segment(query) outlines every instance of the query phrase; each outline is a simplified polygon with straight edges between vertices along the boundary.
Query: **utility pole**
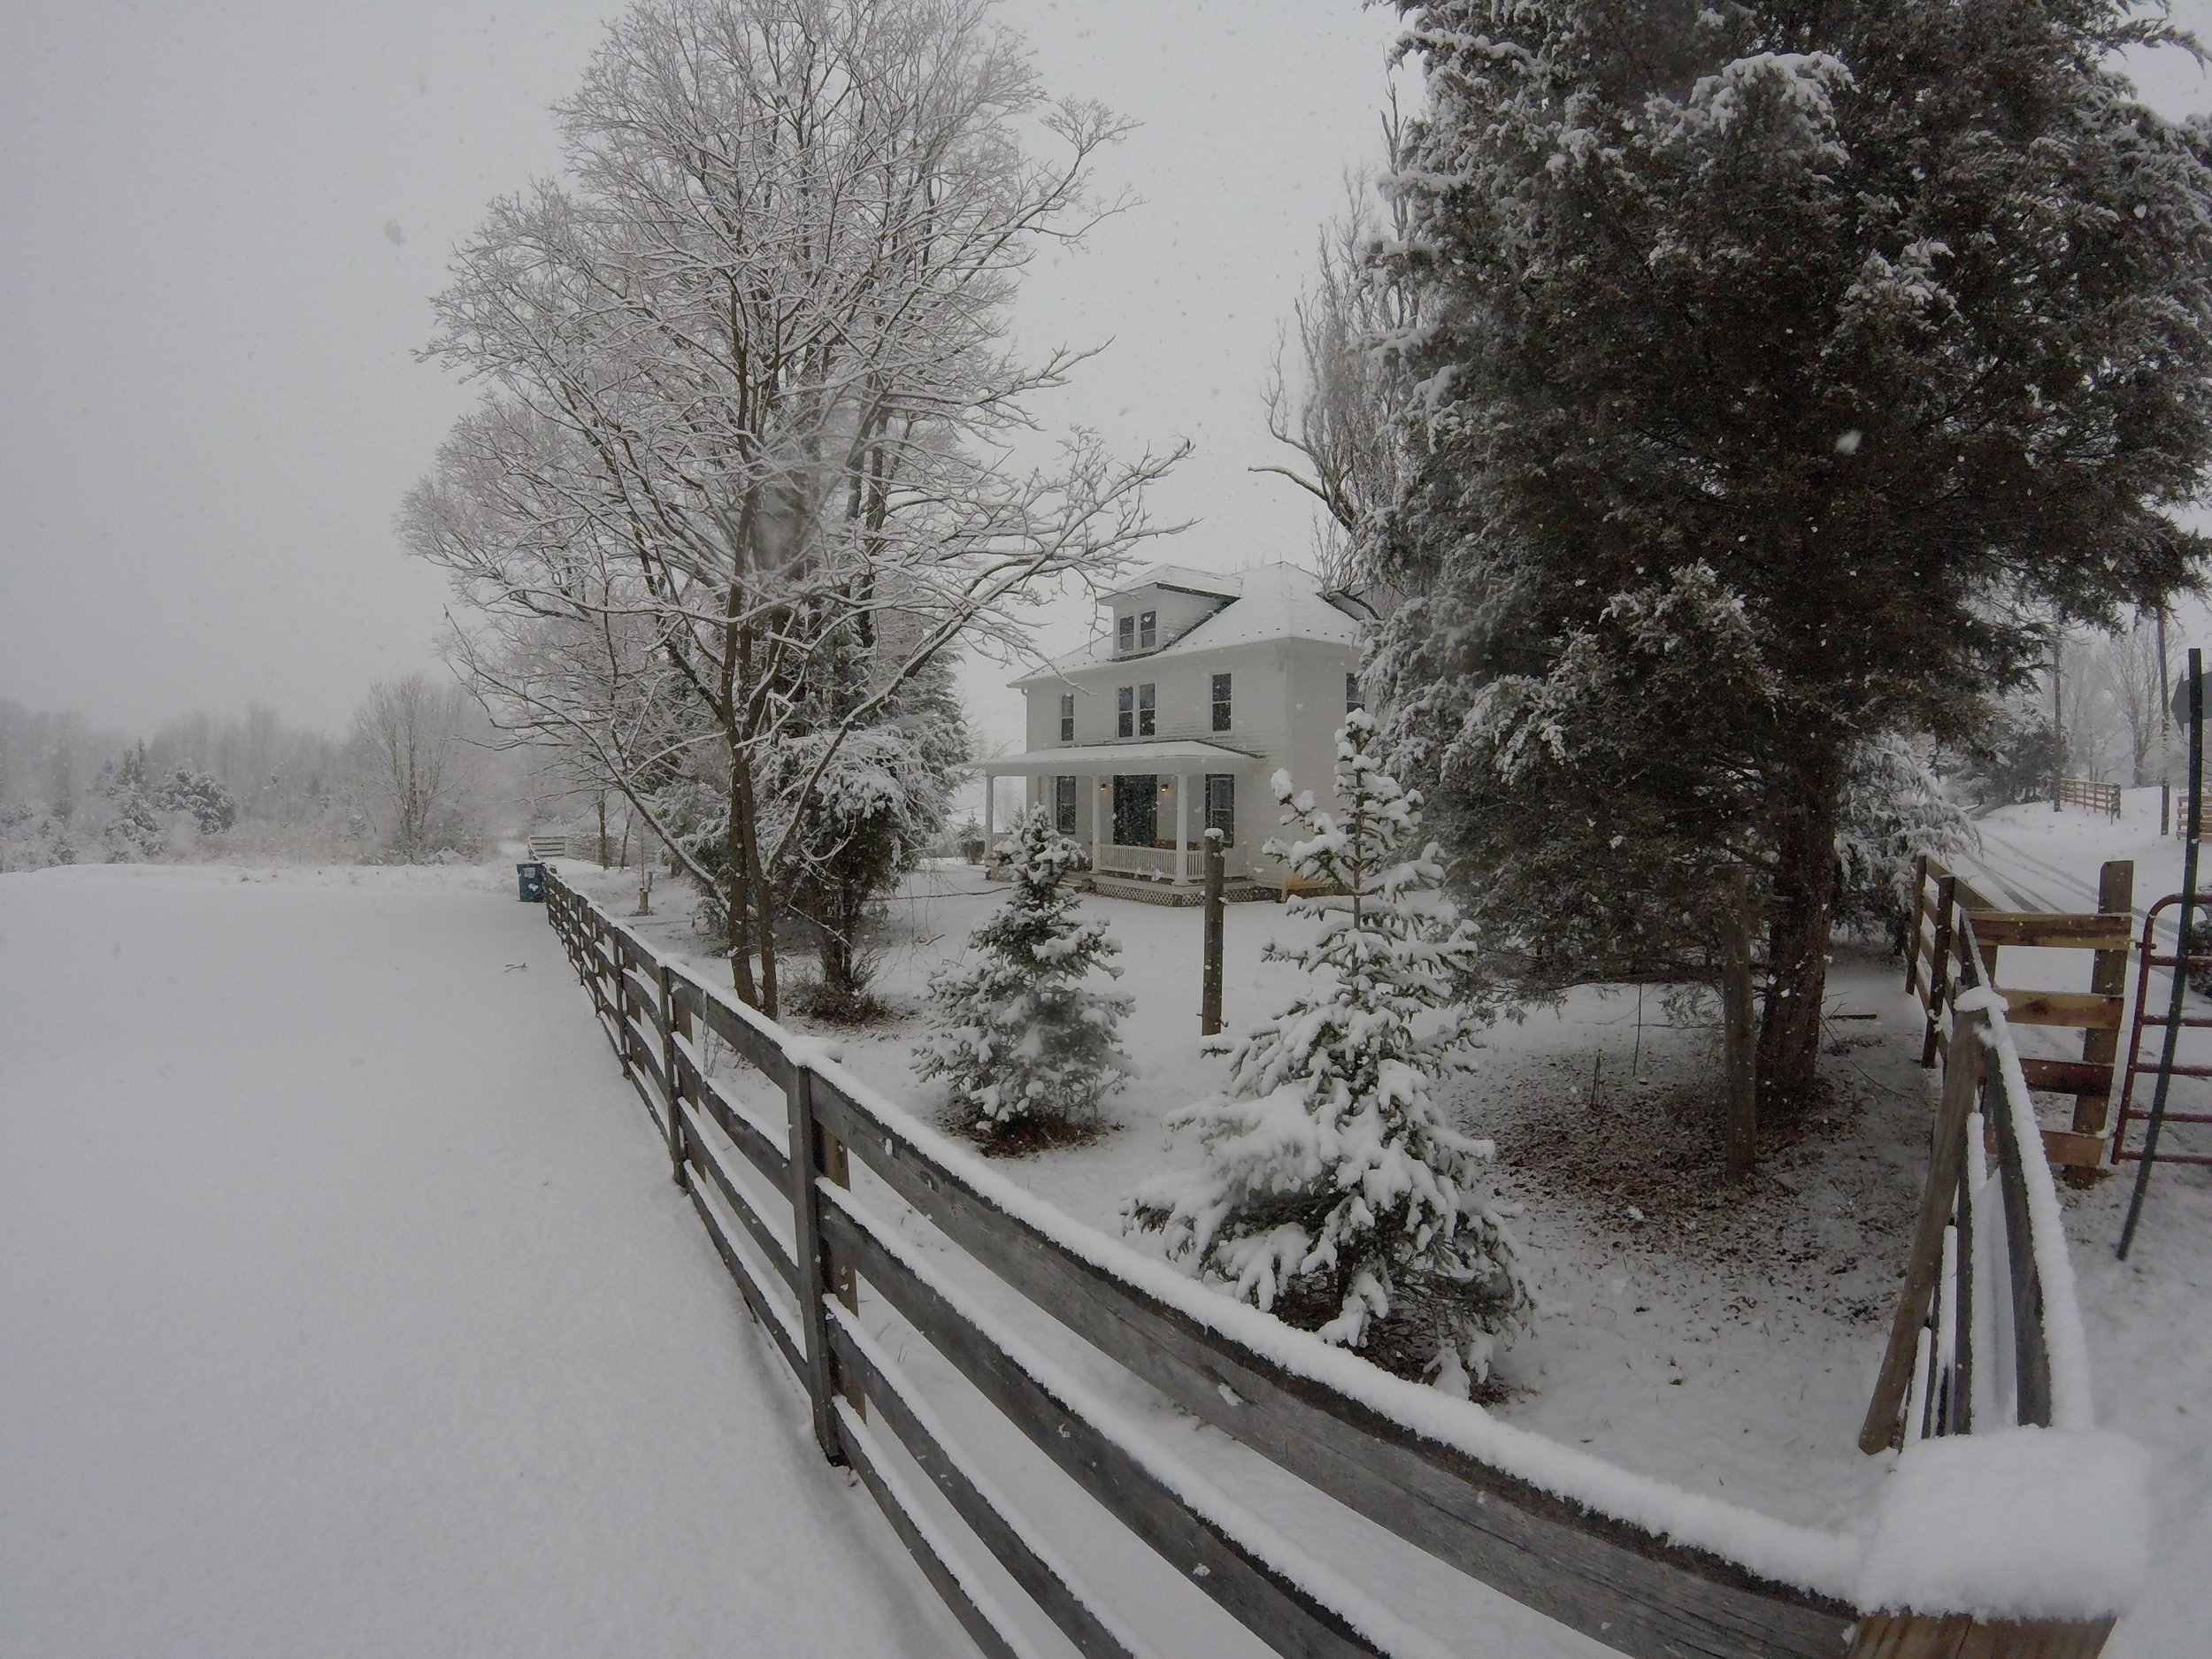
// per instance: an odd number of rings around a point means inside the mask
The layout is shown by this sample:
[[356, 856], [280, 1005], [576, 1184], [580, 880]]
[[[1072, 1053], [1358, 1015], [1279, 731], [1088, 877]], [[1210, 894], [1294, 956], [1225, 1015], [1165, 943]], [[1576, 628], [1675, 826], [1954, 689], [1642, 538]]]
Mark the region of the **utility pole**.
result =
[[2155, 613], [2156, 641], [2159, 672], [2159, 710], [2161, 767], [2161, 838], [2171, 833], [2171, 814], [2170, 695], [2166, 629], [2167, 608], [2162, 604]]

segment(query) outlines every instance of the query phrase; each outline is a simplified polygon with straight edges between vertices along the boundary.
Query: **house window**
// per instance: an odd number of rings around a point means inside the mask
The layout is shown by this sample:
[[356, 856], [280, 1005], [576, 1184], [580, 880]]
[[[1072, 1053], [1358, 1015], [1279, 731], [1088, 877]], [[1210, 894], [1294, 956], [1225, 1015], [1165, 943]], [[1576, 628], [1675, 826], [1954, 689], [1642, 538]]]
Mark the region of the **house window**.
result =
[[1074, 740], [1074, 711], [1075, 699], [1073, 694], [1063, 694], [1059, 699], [1059, 741], [1064, 743], [1071, 743]]
[[1219, 829], [1223, 833], [1225, 848], [1233, 846], [1235, 841], [1233, 776], [1223, 774], [1209, 774], [1204, 779], [1204, 828], [1208, 830]]
[[1122, 739], [1134, 736], [1134, 688], [1131, 687], [1121, 687], [1117, 691], [1117, 735]]
[[1348, 712], [1364, 708], [1359, 677], [1356, 673], [1346, 673], [1346, 709]]
[[1055, 779], [1055, 803], [1056, 828], [1062, 835], [1074, 836], [1077, 829], [1077, 780], [1072, 776], [1061, 776]]
[[1217, 673], [1211, 676], [1211, 729], [1217, 732], [1225, 732], [1232, 729], [1232, 676], [1228, 673]]
[[1138, 622], [1139, 646], [1141, 649], [1148, 650], [1155, 649], [1157, 641], [1156, 612], [1148, 611], [1141, 614]]
[[1135, 649], [1135, 637], [1136, 619], [1133, 614], [1121, 616], [1118, 620], [1117, 649], [1124, 654]]
[[1146, 737], [1153, 736], [1156, 731], [1156, 709], [1155, 685], [1144, 684], [1137, 687], [1137, 735]]

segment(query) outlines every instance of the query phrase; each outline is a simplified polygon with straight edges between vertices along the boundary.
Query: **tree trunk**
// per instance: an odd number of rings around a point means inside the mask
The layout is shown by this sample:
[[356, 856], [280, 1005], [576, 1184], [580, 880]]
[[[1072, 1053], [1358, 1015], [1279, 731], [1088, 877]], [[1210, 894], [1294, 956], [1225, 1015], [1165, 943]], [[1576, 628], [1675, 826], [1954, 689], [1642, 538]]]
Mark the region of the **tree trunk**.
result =
[[732, 753], [722, 872], [727, 937], [734, 989], [741, 1001], [749, 1006], [761, 1006], [752, 967], [750, 928], [751, 896], [749, 841], [746, 816], [741, 810], [741, 780], [747, 769], [742, 749]]
[[765, 880], [759, 856], [757, 804], [749, 765], [741, 750], [733, 770], [733, 813], [741, 816], [745, 882], [752, 909], [752, 935], [757, 945], [760, 960], [759, 995], [756, 1006], [771, 1019], [778, 1018], [777, 950], [774, 933], [775, 908], [773, 895]]
[[1749, 906], [1745, 872], [1740, 868], [1729, 871], [1724, 885], [1724, 912], [1721, 919], [1723, 954], [1721, 992], [1724, 1029], [1724, 1148], [1726, 1173], [1732, 1180], [1748, 1177], [1756, 1160], [1757, 1109], [1753, 1062], [1755, 1041]]
[[1809, 757], [1786, 782], [1790, 800], [1778, 825], [1773, 906], [1769, 919], [1769, 979], [1757, 1050], [1757, 1110], [1763, 1119], [1811, 1104], [1815, 1087], [1836, 874], [1835, 838], [1842, 769], [1835, 754]]

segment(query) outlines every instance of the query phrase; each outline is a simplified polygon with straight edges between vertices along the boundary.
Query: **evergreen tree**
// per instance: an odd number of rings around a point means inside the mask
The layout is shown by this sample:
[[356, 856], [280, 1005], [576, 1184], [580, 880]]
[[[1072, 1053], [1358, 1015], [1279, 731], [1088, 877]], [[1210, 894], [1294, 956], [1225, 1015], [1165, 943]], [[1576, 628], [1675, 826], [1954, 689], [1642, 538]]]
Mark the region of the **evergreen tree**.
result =
[[[1418, 290], [1420, 328], [1399, 340], [1420, 387], [1419, 468], [1376, 545], [1377, 576], [1403, 593], [1371, 675], [1470, 883], [1471, 915], [1566, 977], [1592, 967], [1584, 945], [1609, 926], [1659, 948], [1738, 869], [1765, 910], [1767, 987], [1757, 1059], [1762, 1101], [1793, 1104], [1813, 1087], [1843, 800], [1855, 754], [1893, 733], [1963, 736], [1985, 703], [2046, 657], [2055, 618], [2104, 623], [2191, 581], [2205, 544], [2173, 522], [2212, 449], [2212, 139], [2142, 108], [2111, 64], [2118, 48], [2179, 38], [2122, 0], [1856, 0], [1816, 7], [1795, 0], [1400, 0], [1430, 96], [1393, 186], [1409, 211], [1396, 271]], [[1596, 687], [1625, 725], [1609, 730], [1576, 700]]]
[[[1170, 1251], [1226, 1281], [1234, 1294], [1339, 1343], [1432, 1372], [1457, 1393], [1486, 1375], [1494, 1346], [1529, 1321], [1534, 1305], [1514, 1240], [1476, 1184], [1491, 1148], [1453, 1130], [1429, 1094], [1438, 1073], [1462, 1067], [1483, 1020], [1459, 992], [1474, 968], [1475, 940], [1443, 893], [1436, 845], [1418, 842], [1420, 797], [1404, 792], [1371, 752], [1372, 721], [1355, 710], [1337, 737], [1336, 785], [1341, 816], [1317, 810], [1311, 793], [1294, 795], [1287, 773], [1275, 774], [1276, 795], [1302, 833], [1267, 848], [1327, 895], [1297, 900], [1294, 912], [1318, 917], [1321, 930], [1310, 944], [1267, 947], [1267, 959], [1294, 963], [1312, 977], [1281, 1014], [1256, 1028], [1233, 1048], [1229, 1088], [1168, 1120], [1195, 1130], [1206, 1152], [1202, 1167], [1148, 1182], [1125, 1206], [1133, 1225], [1164, 1232]], [[1377, 1343], [1386, 1325], [1397, 1341]]]
[[161, 811], [188, 813], [201, 834], [215, 834], [233, 827], [238, 816], [235, 801], [218, 778], [188, 766], [179, 766], [163, 781], [157, 800]]
[[1040, 807], [1023, 819], [1010, 863], [1013, 890], [999, 910], [971, 936], [973, 964], [943, 982], [935, 992], [930, 1033], [916, 1051], [918, 1075], [947, 1079], [954, 1104], [972, 1116], [973, 1127], [993, 1140], [1025, 1123], [1082, 1129], [1095, 1122], [1100, 1102], [1133, 1067], [1116, 1045], [1116, 1029], [1131, 1007], [1131, 999], [1088, 986], [1094, 970], [1118, 978], [1118, 949], [1102, 922], [1079, 919], [1078, 897], [1063, 880], [1080, 856], [1076, 844], [1057, 833], [1050, 809]]
[[101, 788], [111, 803], [111, 815], [103, 836], [110, 858], [118, 862], [134, 862], [158, 856], [165, 848], [166, 834], [149, 788], [145, 746], [142, 742], [125, 751], [119, 760], [103, 769]]

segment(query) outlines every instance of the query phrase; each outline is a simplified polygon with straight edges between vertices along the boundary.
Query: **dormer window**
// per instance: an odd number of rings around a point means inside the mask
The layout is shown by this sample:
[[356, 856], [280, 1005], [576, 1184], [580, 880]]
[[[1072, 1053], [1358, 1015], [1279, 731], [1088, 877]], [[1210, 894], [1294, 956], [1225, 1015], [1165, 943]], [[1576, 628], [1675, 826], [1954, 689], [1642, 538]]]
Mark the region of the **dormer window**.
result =
[[1117, 634], [1117, 649], [1120, 652], [1125, 654], [1135, 649], [1136, 626], [1137, 618], [1133, 614], [1125, 614], [1118, 618]]
[[1063, 743], [1072, 743], [1074, 740], [1075, 711], [1075, 698], [1073, 694], [1062, 694], [1059, 702], [1059, 741]]
[[1140, 650], [1150, 650], [1156, 649], [1157, 641], [1157, 611], [1147, 611], [1138, 617], [1138, 639]]

